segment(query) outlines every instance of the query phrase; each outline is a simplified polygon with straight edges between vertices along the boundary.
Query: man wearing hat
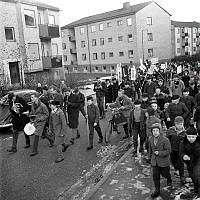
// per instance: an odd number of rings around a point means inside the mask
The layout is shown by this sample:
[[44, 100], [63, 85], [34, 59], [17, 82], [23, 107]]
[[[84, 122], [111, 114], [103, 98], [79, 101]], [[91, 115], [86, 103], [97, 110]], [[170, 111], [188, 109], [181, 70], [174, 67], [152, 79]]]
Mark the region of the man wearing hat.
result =
[[172, 126], [174, 125], [174, 121], [177, 116], [182, 116], [185, 121], [189, 113], [188, 109], [184, 103], [180, 102], [180, 96], [178, 95], [173, 95], [172, 97], [172, 101], [169, 105], [166, 111], [166, 113], [167, 121], [171, 123], [171, 127]]
[[52, 101], [50, 105], [51, 106], [51, 110], [49, 122], [49, 130], [50, 134], [54, 135], [55, 137], [55, 143], [57, 150], [57, 157], [55, 161], [56, 163], [60, 162], [64, 160], [64, 157], [62, 151], [65, 151], [69, 145], [65, 145], [64, 141], [66, 133], [66, 129], [67, 131], [65, 116], [63, 112], [60, 108], [60, 102], [58, 101]]
[[147, 109], [148, 108], [150, 104], [149, 100], [148, 95], [147, 93], [143, 93], [142, 95], [141, 108], [143, 109]]
[[154, 93], [155, 94], [156, 85], [153, 81], [152, 83], [152, 79], [151, 76], [148, 76], [147, 79], [147, 81], [144, 86], [144, 93], [147, 93], [149, 98], [153, 97]]

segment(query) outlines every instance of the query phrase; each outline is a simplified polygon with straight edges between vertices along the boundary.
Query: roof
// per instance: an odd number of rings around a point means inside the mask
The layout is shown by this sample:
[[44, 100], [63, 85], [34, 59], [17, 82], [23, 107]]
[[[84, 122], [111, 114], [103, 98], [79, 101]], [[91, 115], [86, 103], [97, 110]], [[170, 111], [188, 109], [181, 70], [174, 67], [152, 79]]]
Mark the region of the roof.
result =
[[[154, 1], [148, 1], [150, 2], [146, 2], [138, 4], [131, 6], [128, 8], [123, 8], [107, 12], [90, 16], [86, 17], [71, 23], [65, 26], [61, 27], [62, 31], [63, 30], [67, 28], [72, 28], [74, 27], [88, 24], [102, 21], [116, 18], [130, 15], [134, 15], [135, 14], [150, 4], [154, 2], [155, 3]], [[158, 6], [170, 15], [168, 12], [156, 3]]]
[[171, 24], [175, 26], [176, 27], [189, 27], [190, 28], [195, 27], [199, 27], [200, 29], [200, 23], [199, 23], [195, 21], [191, 22], [187, 22], [175, 21], [171, 21]]
[[61, 10], [57, 7], [52, 6], [48, 4], [43, 3], [38, 1], [32, 0], [0, 0], [0, 1], [11, 2], [15, 3], [19, 1], [20, 2], [25, 4], [32, 5], [39, 7], [43, 9], [48, 9], [58, 11], [59, 11]]

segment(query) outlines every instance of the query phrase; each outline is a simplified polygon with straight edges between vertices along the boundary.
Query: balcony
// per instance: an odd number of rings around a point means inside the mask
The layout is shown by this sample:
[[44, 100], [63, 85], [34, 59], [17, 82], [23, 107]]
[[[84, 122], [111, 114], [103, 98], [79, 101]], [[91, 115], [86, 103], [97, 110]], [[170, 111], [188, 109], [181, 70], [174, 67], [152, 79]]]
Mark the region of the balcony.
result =
[[62, 67], [62, 56], [43, 56], [42, 59], [43, 69], [47, 69], [56, 68]]
[[188, 37], [189, 35], [189, 34], [184, 32], [183, 34], [182, 32], [182, 37]]
[[60, 37], [59, 28], [59, 26], [57, 25], [39, 24], [39, 36], [41, 39], [45, 39], [58, 38]]
[[71, 50], [70, 48], [70, 53], [72, 54], [76, 54], [77, 52], [76, 48], [72, 48]]

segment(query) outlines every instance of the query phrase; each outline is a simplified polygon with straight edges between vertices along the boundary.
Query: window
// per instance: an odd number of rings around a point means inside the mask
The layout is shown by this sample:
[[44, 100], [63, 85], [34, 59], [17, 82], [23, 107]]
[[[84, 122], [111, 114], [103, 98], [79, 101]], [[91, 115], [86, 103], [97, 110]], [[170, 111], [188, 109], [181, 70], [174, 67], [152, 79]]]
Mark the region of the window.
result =
[[96, 46], [97, 45], [96, 40], [97, 39], [92, 39], [92, 46]]
[[106, 70], [106, 66], [103, 66], [103, 70], [105, 71]]
[[41, 21], [41, 16], [39, 12], [38, 14], [38, 24], [42, 24]]
[[25, 24], [26, 26], [35, 27], [36, 23], [35, 25], [35, 12], [32, 10], [26, 10], [25, 8], [24, 12]]
[[29, 61], [30, 60], [39, 60], [40, 58], [39, 50], [39, 46], [38, 43], [28, 43], [27, 53]]
[[195, 39], [194, 37], [193, 42], [196, 43], [196, 38]]
[[96, 30], [96, 28], [93, 24], [91, 27], [91, 32], [95, 32]]
[[68, 56], [64, 55], [64, 61], [67, 61], [67, 57]]
[[86, 54], [84, 52], [82, 55], [82, 60], [85, 61], [86, 59]]
[[119, 56], [121, 57], [124, 56], [124, 52], [119, 52]]
[[55, 23], [55, 16], [53, 15], [49, 15], [49, 24], [50, 24], [54, 25]]
[[151, 33], [147, 33], [148, 41], [153, 41], [153, 34]]
[[180, 34], [180, 28], [176, 28], [177, 32], [177, 34]]
[[133, 50], [129, 50], [128, 52], [128, 56], [129, 58], [133, 58]]
[[112, 26], [111, 22], [108, 22], [107, 25], [107, 27], [111, 27]]
[[111, 69], [114, 70], [116, 68], [113, 66], [111, 66]]
[[104, 30], [104, 25], [103, 24], [99, 24], [99, 30], [102, 31]]
[[122, 25], [122, 20], [118, 20], [117, 23], [118, 26]]
[[100, 45], [104, 45], [104, 38], [100, 38]]
[[196, 47], [193, 47], [193, 51], [195, 52], [196, 51]]
[[133, 35], [132, 34], [128, 34], [128, 42], [132, 42], [133, 40]]
[[112, 38], [110, 38], [112, 37], [108, 38], [108, 42], [112, 42]]
[[123, 41], [123, 36], [118, 36], [118, 41]]
[[105, 58], [105, 52], [101, 52], [101, 59], [104, 60]]
[[66, 43], [63, 43], [62, 46], [63, 46], [63, 50], [66, 50]]
[[15, 39], [14, 28], [12, 27], [5, 27], [5, 33], [6, 41], [15, 41]]
[[180, 53], [180, 48], [177, 48], [177, 53]]
[[193, 33], [197, 33], [197, 28], [193, 28]]
[[177, 38], [177, 43], [180, 43], [180, 38]]
[[113, 57], [114, 55], [114, 53], [113, 52], [109, 52], [109, 57]]
[[62, 38], [66, 36], [65, 35], [64, 31], [61, 31], [61, 36]]
[[128, 18], [127, 21], [127, 25], [130, 26], [132, 25], [132, 18]]
[[86, 46], [86, 42], [85, 41], [81, 41], [81, 48], [84, 48]]
[[93, 53], [93, 60], [97, 60], [98, 58], [97, 57], [97, 53]]
[[152, 25], [152, 17], [147, 17], [146, 21], [147, 23], [147, 25]]
[[80, 34], [84, 34], [85, 32], [85, 28], [84, 27], [80, 27]]
[[148, 57], [153, 57], [153, 48], [149, 49], [148, 50]]
[[96, 65], [95, 70], [98, 71], [98, 66], [97, 67]]

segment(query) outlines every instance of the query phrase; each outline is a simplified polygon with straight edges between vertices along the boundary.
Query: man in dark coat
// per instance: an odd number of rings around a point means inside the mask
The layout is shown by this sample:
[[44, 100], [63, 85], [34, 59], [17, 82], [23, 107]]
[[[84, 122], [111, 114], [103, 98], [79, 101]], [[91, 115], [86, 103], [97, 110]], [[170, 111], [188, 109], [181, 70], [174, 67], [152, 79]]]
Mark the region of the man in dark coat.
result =
[[106, 90], [106, 86], [105, 82], [100, 82], [102, 81], [98, 78], [97, 77], [97, 81], [94, 85], [94, 92], [96, 92], [96, 96], [97, 104], [99, 108], [100, 114], [100, 119], [106, 118], [105, 117], [104, 102], [105, 94]]
[[198, 85], [197, 88], [198, 88], [198, 92], [195, 96], [195, 98], [196, 106], [200, 106], [200, 85]]
[[144, 86], [144, 93], [147, 93], [149, 98], [153, 97], [154, 93], [155, 94], [156, 85], [153, 81], [152, 83], [152, 79], [149, 75], [149, 77], [147, 77], [147, 81]]
[[107, 80], [106, 81], [106, 85], [105, 100], [105, 109], [107, 109], [107, 103], [112, 103], [113, 101], [113, 86], [110, 81], [109, 79]]
[[[12, 118], [12, 122], [13, 126], [12, 128], [13, 136], [13, 141], [11, 149], [8, 150], [8, 152], [17, 152], [17, 146], [18, 136], [20, 131], [23, 131], [25, 125], [29, 122], [28, 113], [26, 114], [24, 113], [29, 111], [28, 105], [24, 99], [18, 96], [17, 96], [13, 93], [12, 93], [8, 95], [9, 103], [9, 107]], [[30, 138], [24, 132], [26, 142], [26, 146], [23, 148], [29, 148], [30, 146]]]
[[180, 96], [178, 95], [173, 95], [172, 100], [172, 101], [169, 105], [166, 111], [166, 113], [167, 121], [171, 123], [171, 127], [172, 126], [174, 125], [174, 121], [177, 116], [182, 116], [185, 121], [187, 117], [189, 113], [189, 112], [185, 104], [181, 102], [180, 101]]
[[118, 82], [115, 77], [112, 81], [113, 95], [113, 99], [112, 97], [113, 102], [115, 102], [118, 96], [119, 86]]

